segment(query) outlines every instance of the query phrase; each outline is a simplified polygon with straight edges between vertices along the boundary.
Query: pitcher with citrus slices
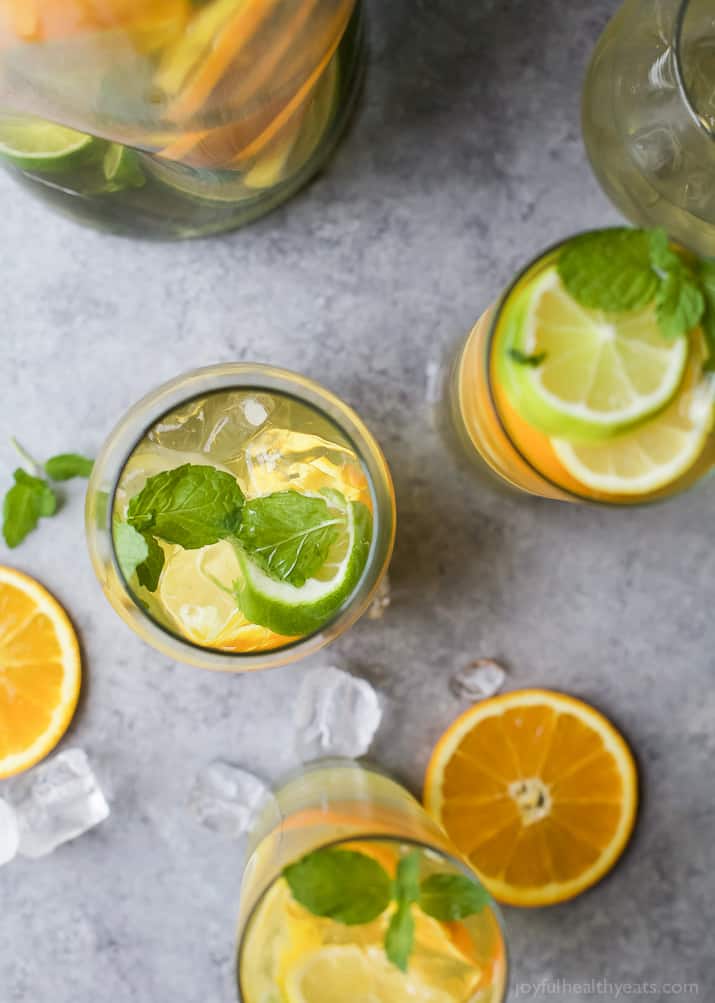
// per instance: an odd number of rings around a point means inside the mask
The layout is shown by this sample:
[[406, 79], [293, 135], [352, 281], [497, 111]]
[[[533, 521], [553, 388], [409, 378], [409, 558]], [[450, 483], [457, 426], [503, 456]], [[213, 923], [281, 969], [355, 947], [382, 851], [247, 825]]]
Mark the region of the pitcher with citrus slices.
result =
[[293, 194], [323, 164], [336, 143], [354, 101], [362, 66], [362, 10], [356, 0], [0, 0], [0, 162], [37, 195], [83, 220], [125, 233], [157, 237], [191, 237], [233, 228], [258, 217]]
[[195, 371], [166, 384], [140, 402], [118, 425], [94, 466], [87, 497], [87, 531], [94, 568], [113, 607], [143, 638], [175, 658], [208, 668], [242, 671], [289, 663], [316, 650], [342, 633], [367, 609], [387, 569], [394, 541], [395, 505], [390, 474], [378, 444], [356, 414], [327, 390], [293, 373], [258, 364], [228, 364]]
[[351, 1003], [370, 1000], [379, 1003], [501, 1003], [506, 994], [506, 950], [496, 908], [475, 875], [445, 835], [404, 788], [383, 775], [349, 760], [315, 763], [288, 781], [266, 807], [253, 835], [241, 894], [237, 978], [241, 1003]]
[[455, 367], [451, 403], [455, 426], [469, 453], [482, 461], [504, 483], [524, 492], [559, 500], [631, 505], [664, 499], [690, 487], [711, 471], [715, 457], [713, 410], [715, 388], [715, 265], [669, 243], [665, 232], [616, 228], [578, 235], [541, 255], [514, 280], [495, 306], [481, 317], [468, 339]]

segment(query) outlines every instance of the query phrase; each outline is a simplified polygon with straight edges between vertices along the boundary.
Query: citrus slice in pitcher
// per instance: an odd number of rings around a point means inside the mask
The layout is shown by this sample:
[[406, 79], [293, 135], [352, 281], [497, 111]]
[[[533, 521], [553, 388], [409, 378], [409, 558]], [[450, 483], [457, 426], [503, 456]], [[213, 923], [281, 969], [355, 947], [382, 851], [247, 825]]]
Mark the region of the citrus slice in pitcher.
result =
[[633, 756], [622, 736], [604, 716], [588, 704], [564, 694], [543, 690], [521, 690], [480, 702], [462, 715], [447, 731], [434, 750], [428, 769], [424, 794], [426, 807], [439, 821], [497, 900], [516, 906], [543, 906], [567, 900], [596, 883], [612, 868], [626, 846], [634, 826], [638, 801], [636, 768]]
[[0, 156], [18, 168], [33, 171], [61, 171], [75, 166], [87, 158], [97, 142], [93, 137], [59, 125], [39, 119], [3, 115], [0, 119]]

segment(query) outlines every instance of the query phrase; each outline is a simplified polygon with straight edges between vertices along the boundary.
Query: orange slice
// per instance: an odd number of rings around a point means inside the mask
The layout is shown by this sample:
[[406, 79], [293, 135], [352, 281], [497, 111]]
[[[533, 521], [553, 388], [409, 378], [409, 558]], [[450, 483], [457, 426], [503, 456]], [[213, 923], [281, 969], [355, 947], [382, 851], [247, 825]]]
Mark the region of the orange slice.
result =
[[520, 906], [542, 906], [567, 900], [599, 881], [614, 865], [632, 834], [638, 801], [636, 765], [626, 742], [605, 717], [589, 705], [563, 694], [541, 690], [522, 690], [481, 702], [462, 715], [447, 731], [434, 750], [428, 769], [424, 793], [426, 807], [440, 822], [497, 901]]
[[68, 727], [77, 705], [81, 679], [80, 651], [76, 635], [67, 615], [54, 598], [38, 582], [11, 568], [0, 566], [0, 778], [11, 776], [34, 765], [54, 748]]

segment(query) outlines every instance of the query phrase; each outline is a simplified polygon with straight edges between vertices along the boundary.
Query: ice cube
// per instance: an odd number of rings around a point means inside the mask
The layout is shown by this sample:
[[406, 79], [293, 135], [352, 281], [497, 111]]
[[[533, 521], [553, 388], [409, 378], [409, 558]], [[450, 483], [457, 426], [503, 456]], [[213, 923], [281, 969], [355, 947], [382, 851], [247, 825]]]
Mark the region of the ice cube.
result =
[[208, 764], [198, 773], [189, 795], [189, 805], [193, 814], [202, 825], [214, 832], [236, 840], [247, 833], [258, 813], [271, 805], [273, 798], [267, 785], [257, 776], [225, 761], [217, 760]]
[[325, 757], [339, 757], [358, 758], [367, 752], [381, 721], [382, 712], [377, 694], [369, 683], [333, 666], [323, 666], [311, 670], [304, 678], [297, 695], [294, 714], [294, 739], [297, 752], [303, 762]]
[[460, 699], [468, 699], [475, 702], [492, 697], [502, 688], [506, 679], [506, 672], [498, 663], [490, 659], [478, 659], [467, 664], [456, 673], [450, 681], [450, 688], [454, 696]]
[[444, 368], [442, 361], [438, 359], [434, 359], [427, 362], [425, 373], [425, 399], [427, 404], [432, 405], [439, 403], [443, 396]]
[[11, 798], [19, 822], [19, 853], [26, 857], [37, 858], [49, 854], [61, 845], [80, 836], [106, 819], [109, 814], [109, 807], [93, 773], [85, 753], [79, 749], [69, 749], [47, 761], [15, 781], [11, 791]]
[[380, 620], [384, 618], [385, 614], [391, 603], [391, 585], [389, 575], [386, 574], [380, 583], [367, 613], [368, 619], [373, 620]]
[[656, 125], [642, 128], [635, 132], [631, 139], [633, 158], [644, 172], [659, 177], [671, 176], [680, 170], [683, 154], [681, 141], [674, 129], [666, 125]]
[[17, 854], [19, 842], [19, 828], [16, 814], [11, 804], [0, 797], [0, 867], [10, 862]]
[[219, 393], [192, 401], [163, 418], [148, 434], [151, 441], [167, 449], [210, 454], [213, 460], [229, 462], [240, 454], [246, 443], [268, 420], [276, 405], [274, 398], [267, 394], [242, 391]]

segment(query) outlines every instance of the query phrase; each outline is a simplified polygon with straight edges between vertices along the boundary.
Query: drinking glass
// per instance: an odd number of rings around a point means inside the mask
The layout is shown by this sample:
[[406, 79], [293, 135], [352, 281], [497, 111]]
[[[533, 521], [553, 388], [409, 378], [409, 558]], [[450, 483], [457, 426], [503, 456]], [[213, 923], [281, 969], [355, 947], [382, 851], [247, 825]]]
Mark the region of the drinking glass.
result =
[[[317, 384], [297, 374], [265, 365], [245, 363], [219, 365], [191, 372], [166, 383], [137, 403], [122, 419], [107, 440], [95, 464], [88, 489], [86, 515], [88, 545], [95, 572], [110, 603], [135, 633], [167, 655], [200, 667], [239, 672], [287, 664], [314, 652], [344, 633], [367, 610], [388, 568], [395, 536], [395, 500], [390, 473], [380, 447], [359, 417], [342, 401]], [[153, 588], [119, 565], [117, 525], [125, 526], [130, 500], [143, 490], [149, 478], [187, 466], [210, 466], [249, 499], [296, 493], [333, 513], [327, 524], [348, 527], [330, 546], [327, 562], [305, 584], [321, 597], [336, 579], [343, 589], [330, 594], [328, 606], [306, 630], [288, 632], [251, 611], [251, 619], [241, 611], [244, 602], [235, 595], [236, 582], [248, 577], [229, 538], [192, 550], [162, 542], [164, 567]], [[293, 603], [298, 592], [287, 580], [277, 581], [259, 571], [260, 599]], [[358, 535], [358, 512], [369, 529]]]
[[400, 972], [387, 961], [383, 947], [387, 918], [386, 914], [366, 925], [347, 926], [311, 915], [292, 899], [283, 869], [319, 849], [348, 849], [371, 857], [393, 874], [398, 861], [417, 850], [422, 877], [435, 874], [461, 875], [479, 885], [478, 879], [445, 834], [404, 787], [374, 768], [344, 759], [312, 763], [283, 784], [257, 821], [250, 839], [240, 901], [237, 979], [241, 1003], [284, 999], [280, 983], [316, 980], [321, 970], [333, 972], [345, 1000], [362, 998], [359, 990], [379, 980], [382, 987], [392, 986], [396, 998], [420, 998], [420, 987], [426, 987], [424, 998], [467, 1003], [499, 1003], [505, 998], [507, 979], [506, 948], [498, 909], [484, 892], [484, 908], [460, 922], [438, 922], [415, 909], [415, 945], [407, 970], [415, 982], [405, 989]]

